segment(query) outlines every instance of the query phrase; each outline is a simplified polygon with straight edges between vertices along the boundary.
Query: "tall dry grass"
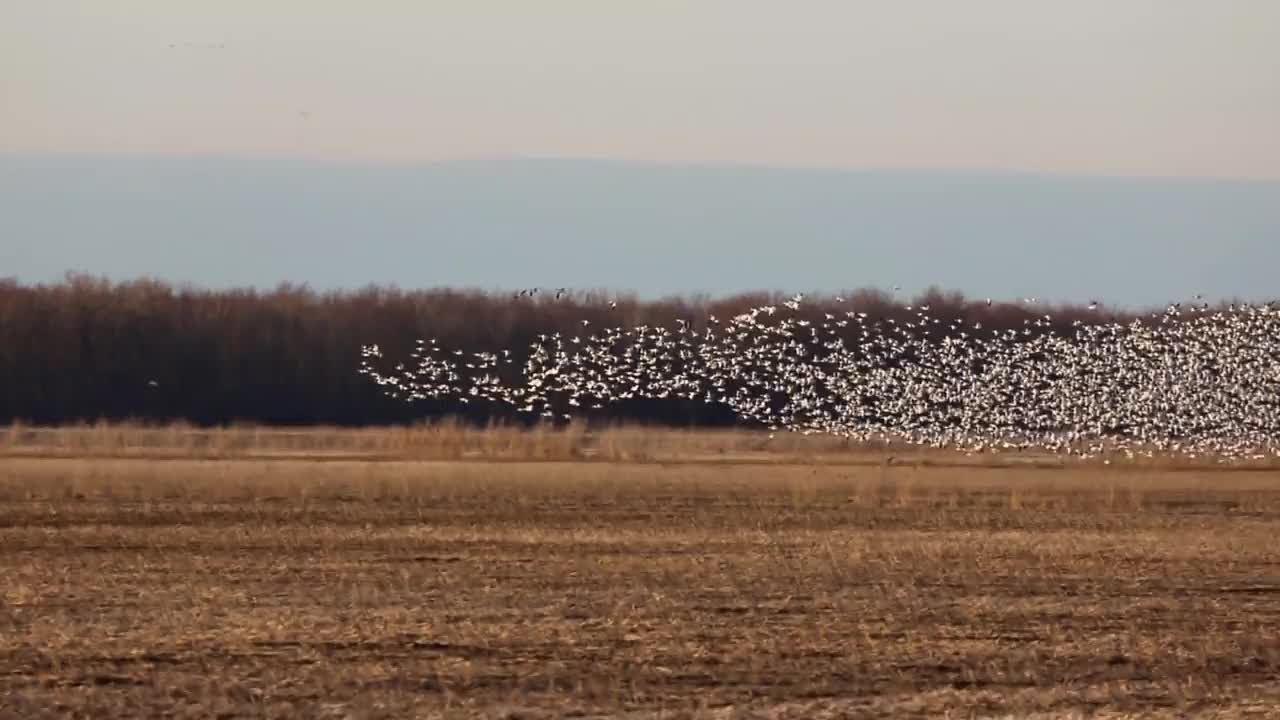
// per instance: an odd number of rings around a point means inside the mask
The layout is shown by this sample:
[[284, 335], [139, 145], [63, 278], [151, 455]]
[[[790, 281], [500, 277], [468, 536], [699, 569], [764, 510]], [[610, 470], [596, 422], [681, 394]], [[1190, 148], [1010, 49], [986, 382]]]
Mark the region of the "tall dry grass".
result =
[[[1063, 469], [1101, 463], [1133, 468], [1190, 470], [1221, 467], [1214, 458], [1190, 459], [1173, 455], [1131, 459], [1115, 456], [1086, 461], [1039, 453], [1010, 452], [977, 454], [885, 443], [860, 443], [822, 434], [769, 433], [744, 429], [676, 429], [624, 424], [596, 428], [578, 424], [527, 427], [496, 424], [481, 426], [450, 420], [409, 425], [359, 428], [324, 427], [288, 428], [241, 425], [198, 427], [184, 423], [157, 425], [124, 422], [45, 427], [15, 424], [0, 428], [0, 457], [62, 457], [158, 459], [190, 458], [211, 460], [303, 458], [315, 460], [449, 460], [647, 462], [729, 462], [798, 463], [926, 467], [936, 465], [976, 467], [1028, 466]], [[1233, 465], [1238, 469], [1280, 467], [1280, 461], [1271, 459]]]
[[592, 430], [581, 424], [525, 427], [496, 424], [478, 426], [450, 420], [403, 426], [364, 428], [313, 427], [292, 429], [244, 425], [202, 428], [183, 423], [156, 426], [134, 423], [101, 423], [54, 427], [40, 427], [15, 424], [0, 429], [0, 455], [18, 456], [195, 457], [212, 459], [246, 457], [357, 457], [371, 459], [437, 459], [650, 461], [668, 459], [742, 459], [746, 457], [857, 454], [882, 451], [885, 446], [855, 446], [840, 438], [783, 433], [775, 435], [745, 430], [682, 430], [622, 424]]
[[955, 521], [956, 514], [1000, 512], [1004, 516], [1061, 520], [1064, 514], [1169, 512], [1254, 513], [1280, 508], [1280, 484], [1273, 470], [1222, 472], [1210, 469], [1176, 472], [1154, 469], [1090, 466], [1058, 471], [1027, 467], [891, 466], [816, 465], [808, 463], [638, 463], [626, 462], [435, 460], [369, 461], [343, 458], [321, 462], [299, 458], [246, 459], [172, 458], [163, 461], [136, 458], [0, 457], [0, 503], [101, 501], [203, 503], [373, 502], [423, 504], [472, 500], [489, 506], [489, 513], [511, 508], [517, 514], [531, 502], [553, 498], [570, 504], [584, 502], [603, 508], [637, 501], [660, 504], [678, 498], [702, 498], [716, 514], [758, 510], [766, 516], [780, 508], [814, 513], [816, 523], [822, 514], [864, 510], [883, 510]]

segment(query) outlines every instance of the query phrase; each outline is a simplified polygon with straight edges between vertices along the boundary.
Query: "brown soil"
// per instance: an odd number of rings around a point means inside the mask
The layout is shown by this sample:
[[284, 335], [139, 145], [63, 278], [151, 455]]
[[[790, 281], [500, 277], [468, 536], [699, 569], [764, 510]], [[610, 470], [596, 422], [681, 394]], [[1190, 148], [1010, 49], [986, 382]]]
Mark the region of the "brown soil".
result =
[[698, 464], [550, 463], [14, 459], [0, 460], [0, 717], [657, 717], [847, 717], [1280, 716], [1280, 479], [1273, 473], [1146, 470]]

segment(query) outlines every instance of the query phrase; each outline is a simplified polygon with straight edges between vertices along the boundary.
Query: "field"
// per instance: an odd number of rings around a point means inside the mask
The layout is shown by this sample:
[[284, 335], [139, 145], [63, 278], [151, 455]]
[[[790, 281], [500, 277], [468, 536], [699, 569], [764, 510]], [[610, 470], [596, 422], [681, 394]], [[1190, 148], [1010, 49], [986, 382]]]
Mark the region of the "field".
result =
[[472, 435], [320, 432], [277, 435], [254, 428], [203, 435], [186, 429], [105, 428], [49, 431], [14, 428], [0, 439], [0, 717], [669, 717], [1280, 717], [1280, 478], [1274, 469], [1101, 465], [904, 455], [897, 451], [763, 443], [756, 435], [621, 432], [604, 438], [500, 431]]

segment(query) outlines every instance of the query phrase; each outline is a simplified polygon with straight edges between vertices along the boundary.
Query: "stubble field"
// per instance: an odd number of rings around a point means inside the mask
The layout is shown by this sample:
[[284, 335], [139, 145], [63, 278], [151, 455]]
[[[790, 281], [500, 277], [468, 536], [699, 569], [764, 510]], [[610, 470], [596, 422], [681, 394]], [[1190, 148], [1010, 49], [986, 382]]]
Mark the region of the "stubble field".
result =
[[9, 717], [716, 717], [971, 717], [1153, 716], [1262, 717], [1280, 715], [1280, 482], [1276, 471], [1138, 467], [980, 467], [933, 464], [755, 462], [705, 459], [567, 461], [282, 457], [131, 457], [34, 451], [29, 447], [0, 458], [0, 716]]

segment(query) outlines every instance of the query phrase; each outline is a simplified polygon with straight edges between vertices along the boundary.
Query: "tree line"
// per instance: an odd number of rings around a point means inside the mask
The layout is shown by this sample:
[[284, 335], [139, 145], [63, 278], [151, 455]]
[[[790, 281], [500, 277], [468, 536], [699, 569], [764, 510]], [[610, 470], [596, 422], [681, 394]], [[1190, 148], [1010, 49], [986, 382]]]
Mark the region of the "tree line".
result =
[[[376, 285], [357, 290], [319, 292], [305, 286], [283, 285], [271, 290], [180, 287], [153, 279], [118, 282], [86, 275], [69, 275], [59, 283], [29, 284], [0, 279], [0, 421], [51, 425], [102, 420], [185, 421], [204, 426], [240, 422], [279, 425], [384, 425], [450, 416], [476, 422], [528, 422], [508, 407], [431, 402], [411, 405], [386, 398], [368, 378], [357, 373], [362, 345], [378, 343], [389, 358], [407, 358], [417, 339], [435, 338], [441, 346], [471, 352], [507, 349], [518, 355], [542, 334], [579, 335], [584, 318], [596, 327], [666, 326], [682, 319], [701, 332], [712, 315], [725, 319], [761, 305], [782, 303], [790, 294], [760, 291], [716, 299], [703, 295], [646, 301], [602, 290], [576, 291], [543, 288], [501, 292], [453, 289], [404, 290]], [[1024, 328], [1029, 320], [1051, 315], [1051, 327], [1065, 333], [1073, 321], [1126, 321], [1136, 317], [1077, 306], [1049, 308], [1020, 302], [994, 303], [936, 289], [910, 299], [884, 290], [867, 289], [806, 299], [801, 311], [816, 318], [851, 311], [904, 322], [926, 304], [930, 316], [941, 320], [932, 332], [947, 334], [950, 321], [979, 322], [991, 329]], [[735, 422], [727, 409], [686, 401], [633, 401], [610, 409], [610, 419], [682, 426], [721, 426]]]

